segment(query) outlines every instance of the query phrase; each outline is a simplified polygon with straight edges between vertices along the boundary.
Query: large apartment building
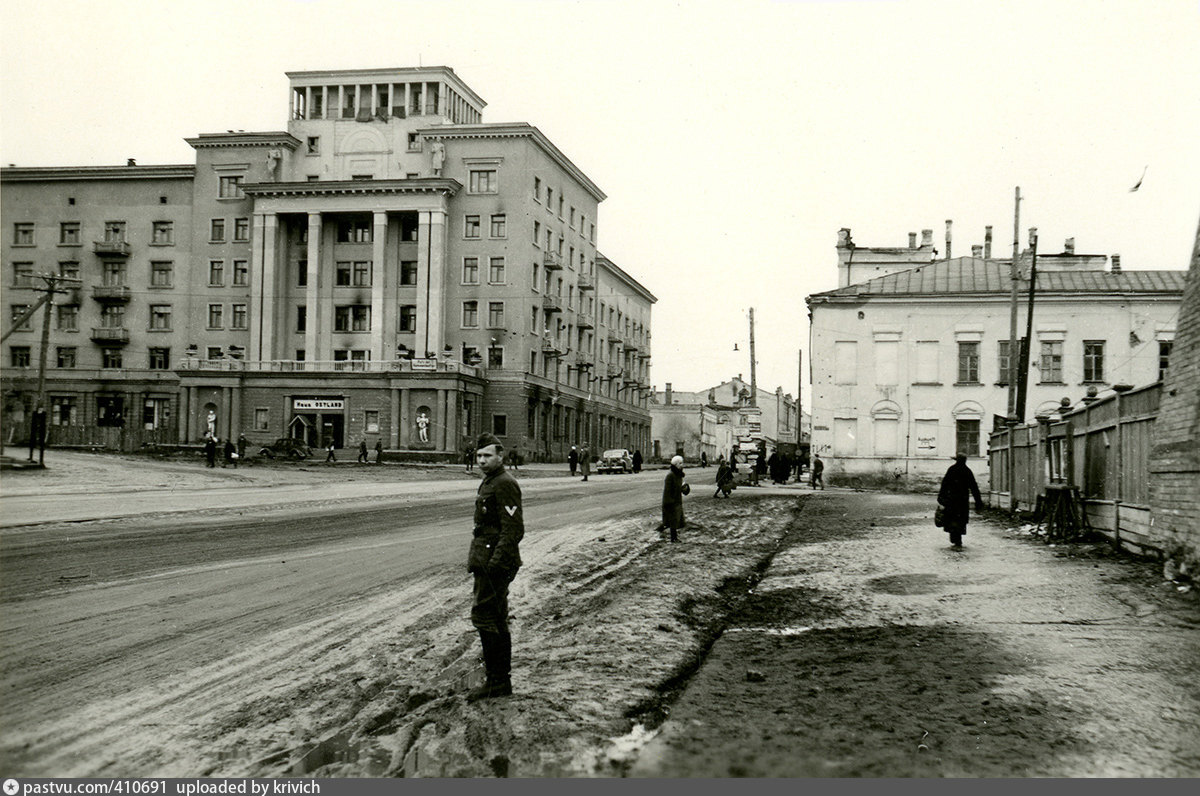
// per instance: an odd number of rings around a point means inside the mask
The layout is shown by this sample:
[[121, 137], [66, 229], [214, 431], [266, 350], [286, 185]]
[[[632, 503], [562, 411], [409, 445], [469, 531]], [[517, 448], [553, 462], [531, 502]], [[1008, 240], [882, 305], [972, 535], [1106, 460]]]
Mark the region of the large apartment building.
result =
[[[4, 329], [35, 299], [42, 272], [79, 277], [83, 287], [55, 300], [46, 388], [52, 437], [64, 427], [118, 426], [166, 430], [181, 442], [246, 434], [254, 443], [285, 436], [341, 447], [379, 438], [391, 450], [451, 455], [485, 429], [531, 458], [560, 458], [571, 445], [648, 447], [651, 292], [596, 248], [601, 189], [535, 127], [525, 123], [482, 124], [483, 101], [448, 67], [291, 72], [287, 131], [205, 133], [186, 140], [195, 150], [194, 165], [3, 169], [4, 265], [8, 286]], [[3, 368], [6, 422], [18, 429], [35, 401], [38, 336], [35, 323], [11, 335]]]

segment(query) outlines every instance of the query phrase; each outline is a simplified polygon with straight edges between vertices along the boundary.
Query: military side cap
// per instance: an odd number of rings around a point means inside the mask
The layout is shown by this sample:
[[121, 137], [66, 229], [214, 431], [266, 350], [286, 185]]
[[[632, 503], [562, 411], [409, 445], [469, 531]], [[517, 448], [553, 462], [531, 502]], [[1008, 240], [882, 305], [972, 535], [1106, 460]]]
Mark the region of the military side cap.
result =
[[481, 449], [491, 445], [494, 445], [501, 449], [504, 447], [496, 436], [490, 433], [483, 433], [478, 439], [476, 445], [476, 449]]

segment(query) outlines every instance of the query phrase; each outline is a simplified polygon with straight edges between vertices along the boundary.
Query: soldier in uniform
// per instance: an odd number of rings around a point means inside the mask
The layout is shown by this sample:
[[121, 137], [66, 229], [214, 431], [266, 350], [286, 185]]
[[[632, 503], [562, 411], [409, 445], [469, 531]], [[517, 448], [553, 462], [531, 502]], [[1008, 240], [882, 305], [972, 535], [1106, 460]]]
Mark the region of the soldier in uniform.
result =
[[467, 697], [468, 701], [511, 695], [511, 638], [508, 622], [508, 589], [520, 566], [519, 543], [524, 533], [521, 489], [514, 477], [505, 470], [503, 446], [494, 435], [485, 432], [476, 444], [476, 460], [484, 476], [475, 502], [474, 533], [468, 556], [468, 569], [475, 576], [471, 620], [480, 635], [487, 677], [485, 684], [473, 690]]

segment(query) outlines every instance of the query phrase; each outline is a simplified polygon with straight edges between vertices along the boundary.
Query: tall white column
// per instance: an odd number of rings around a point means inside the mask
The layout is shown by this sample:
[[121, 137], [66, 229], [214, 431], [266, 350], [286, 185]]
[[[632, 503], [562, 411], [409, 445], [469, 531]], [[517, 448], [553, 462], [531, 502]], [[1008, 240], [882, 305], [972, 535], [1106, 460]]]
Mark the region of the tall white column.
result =
[[[429, 212], [429, 260], [428, 267], [429, 285], [427, 310], [429, 327], [429, 350], [440, 356], [445, 339], [445, 287], [446, 265], [445, 261], [447, 228], [445, 211], [440, 209]], [[486, 320], [485, 307], [480, 307], [481, 324]]]
[[249, 360], [268, 360], [273, 358], [276, 288], [276, 248], [277, 218], [276, 214], [256, 213], [253, 218], [254, 228], [252, 242], [251, 305], [250, 310], [254, 317], [251, 323]]
[[263, 294], [261, 312], [262, 355], [260, 359], [270, 360], [276, 357], [278, 331], [276, 321], [277, 316], [276, 307], [278, 289], [277, 254], [278, 217], [275, 213], [264, 214], [262, 231], [263, 241]]
[[308, 217], [306, 291], [306, 310], [305, 353], [307, 361], [320, 359], [318, 348], [318, 333], [320, 328], [321, 316], [318, 304], [319, 266], [321, 243], [322, 215], [318, 212], [309, 212]]
[[390, 352], [385, 348], [386, 330], [384, 295], [386, 268], [384, 262], [387, 232], [387, 212], [376, 210], [373, 214], [373, 247], [371, 309], [371, 358], [375, 361], [383, 360]]

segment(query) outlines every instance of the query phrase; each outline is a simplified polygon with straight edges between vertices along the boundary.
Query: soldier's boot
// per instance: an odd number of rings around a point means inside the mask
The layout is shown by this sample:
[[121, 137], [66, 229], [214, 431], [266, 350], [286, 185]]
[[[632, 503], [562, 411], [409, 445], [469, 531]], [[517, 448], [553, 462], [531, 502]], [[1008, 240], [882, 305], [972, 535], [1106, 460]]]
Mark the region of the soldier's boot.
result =
[[511, 650], [511, 637], [507, 634], [496, 633], [480, 630], [480, 637], [483, 650], [486, 673], [486, 680], [484, 684], [472, 690], [467, 696], [467, 701], [472, 702], [495, 697], [508, 696], [512, 694], [511, 680], [509, 674]]

